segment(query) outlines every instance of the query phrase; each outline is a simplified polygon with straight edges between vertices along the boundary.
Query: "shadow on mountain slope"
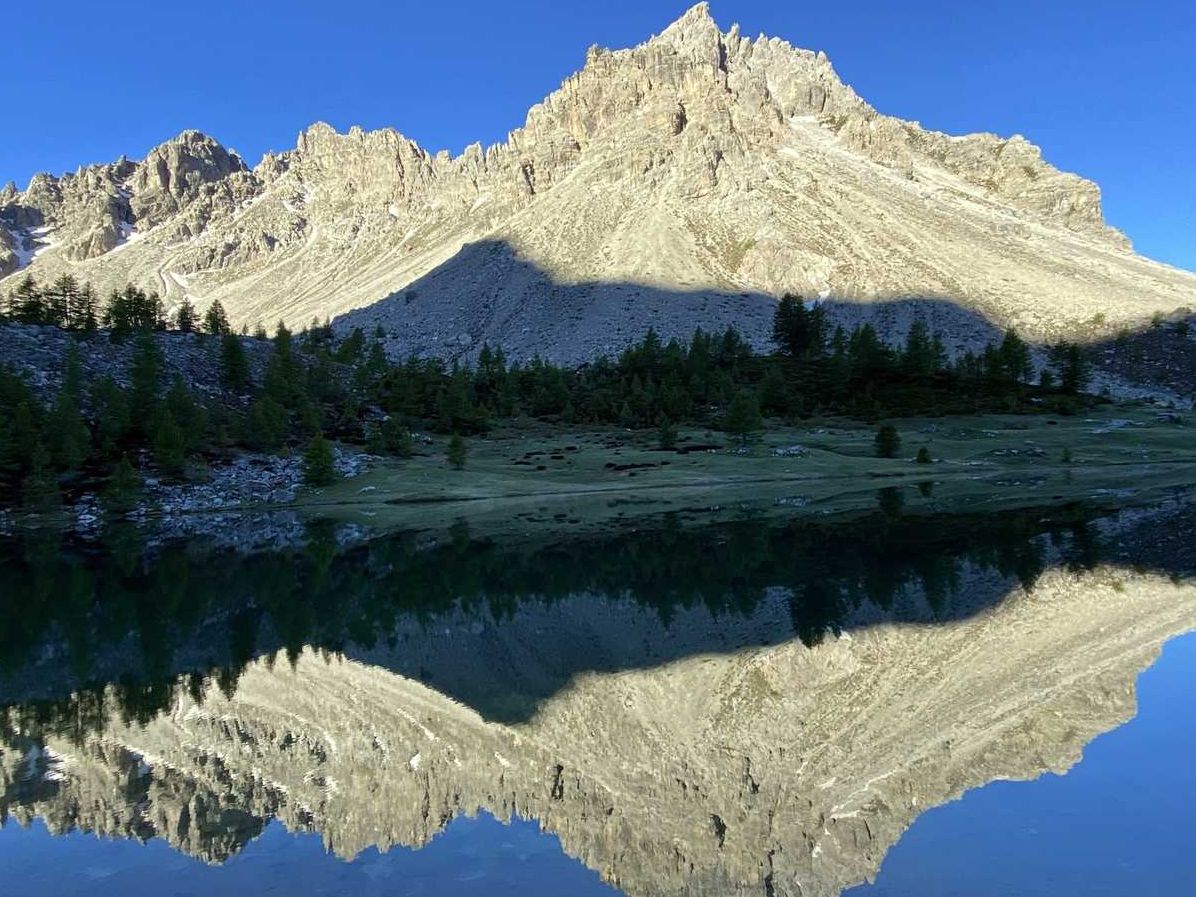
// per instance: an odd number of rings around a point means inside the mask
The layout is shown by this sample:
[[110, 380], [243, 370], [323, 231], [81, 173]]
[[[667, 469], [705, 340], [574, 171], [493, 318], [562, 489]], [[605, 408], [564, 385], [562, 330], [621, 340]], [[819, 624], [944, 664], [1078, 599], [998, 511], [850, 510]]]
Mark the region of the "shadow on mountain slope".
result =
[[[486, 240], [464, 246], [457, 254], [403, 290], [336, 319], [333, 326], [342, 334], [358, 326], [369, 334], [380, 328], [391, 356], [428, 355], [473, 360], [483, 343], [503, 348], [512, 360], [527, 360], [536, 355], [560, 364], [583, 363], [601, 355], [615, 356], [653, 327], [664, 339], [688, 340], [696, 328], [719, 332], [732, 325], [758, 350], [770, 350], [775, 297], [761, 293], [663, 287], [633, 282], [562, 282], [544, 269], [520, 256], [516, 249], [502, 240]], [[889, 341], [903, 340], [912, 322], [919, 318], [943, 335], [949, 351], [979, 350], [1002, 337], [1003, 325], [949, 297], [894, 296], [869, 302], [830, 297], [823, 300], [830, 322], [848, 328], [870, 321]], [[1190, 394], [1194, 377], [1186, 376], [1196, 363], [1196, 345], [1174, 326], [1193, 317], [1191, 310], [1177, 309], [1175, 319], [1135, 333], [1105, 336], [1096, 320], [1071, 337], [1092, 346], [1092, 359], [1136, 385], [1164, 385]], [[1165, 354], [1156, 344], [1166, 342]]]
[[[488, 240], [466, 245], [456, 255], [403, 290], [367, 307], [339, 316], [333, 324], [340, 333], [359, 326], [368, 333], [381, 326], [390, 352], [401, 358], [411, 354], [472, 358], [483, 343], [502, 347], [514, 360], [539, 356], [558, 363], [581, 363], [603, 354], [614, 355], [653, 328], [664, 337], [688, 340], [696, 328], [719, 332], [732, 325], [759, 349], [769, 348], [775, 297], [757, 292], [733, 292], [710, 289], [677, 289], [632, 282], [562, 282], [544, 269], [522, 257], [505, 241]], [[982, 346], [1000, 336], [999, 329], [983, 317], [947, 300], [911, 299], [873, 303], [826, 300], [832, 322], [848, 325], [870, 319], [886, 331], [904, 334], [913, 318], [920, 315], [962, 348]]]
[[995, 604], [1052, 568], [1088, 569], [1106, 563], [1180, 576], [1195, 572], [1196, 505], [1113, 514], [1080, 507], [947, 517], [903, 515], [901, 493], [891, 488], [878, 494], [879, 511], [850, 521], [745, 519], [736, 523], [690, 528], [670, 522], [610, 536], [513, 545], [471, 539], [463, 527], [432, 545], [419, 533], [385, 537], [342, 551], [331, 528], [316, 527], [306, 548], [245, 557], [188, 544], [144, 548], [133, 531], [118, 532], [104, 551], [71, 549], [45, 534], [0, 545], [6, 559], [0, 571], [0, 702], [25, 720], [83, 730], [115, 709], [129, 719], [152, 719], [180, 688], [198, 692], [208, 676], [230, 694], [245, 666], [259, 657], [297, 656], [306, 645], [420, 680], [494, 720], [518, 723], [580, 673], [653, 667], [686, 657], [800, 640], [811, 645], [831, 635], [888, 621], [933, 625], [967, 617]]

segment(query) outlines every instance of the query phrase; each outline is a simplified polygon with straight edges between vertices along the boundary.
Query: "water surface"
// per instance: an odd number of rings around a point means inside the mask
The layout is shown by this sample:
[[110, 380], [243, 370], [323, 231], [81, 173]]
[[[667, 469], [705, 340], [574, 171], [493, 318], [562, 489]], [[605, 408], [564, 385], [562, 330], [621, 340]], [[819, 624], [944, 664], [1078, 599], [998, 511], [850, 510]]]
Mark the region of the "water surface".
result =
[[245, 556], [201, 542], [158, 542], [118, 525], [91, 543], [42, 532], [0, 540], [0, 868], [17, 893], [586, 894], [1066, 894], [1179, 893], [1196, 875], [1184, 846], [1184, 810], [1196, 793], [1190, 759], [1196, 738], [1194, 682], [1196, 593], [1191, 585], [1194, 510], [1185, 503], [1122, 511], [1084, 507], [948, 517], [907, 513], [900, 492], [881, 491], [876, 512], [847, 519], [753, 519], [699, 527], [668, 519], [574, 539], [475, 540], [465, 520], [446, 533], [408, 532], [352, 540], [332, 525], [313, 524], [303, 545]]

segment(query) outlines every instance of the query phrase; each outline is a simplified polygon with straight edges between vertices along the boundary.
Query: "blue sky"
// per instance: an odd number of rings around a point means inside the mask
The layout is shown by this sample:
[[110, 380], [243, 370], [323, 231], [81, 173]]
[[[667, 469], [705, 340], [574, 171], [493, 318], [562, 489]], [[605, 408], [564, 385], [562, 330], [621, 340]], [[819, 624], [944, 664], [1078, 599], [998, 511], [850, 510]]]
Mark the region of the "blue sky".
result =
[[[6, 126], [0, 144], [0, 180], [24, 183], [39, 169], [59, 172], [126, 154], [133, 157], [187, 127], [204, 130], [256, 163], [265, 149], [290, 149], [299, 130], [318, 119], [339, 128], [392, 126], [432, 150], [498, 141], [522, 122], [526, 110], [581, 65], [588, 45], [626, 47], [660, 30], [690, 5], [688, 0], [603, 0], [594, 4], [523, 0], [431, 4], [377, 0], [275, 0], [201, 5], [130, 0], [117, 6], [83, 0], [46, 0], [8, 5], [5, 11]], [[1023, 134], [1043, 147], [1047, 161], [1100, 182], [1108, 220], [1129, 234], [1141, 253], [1196, 270], [1196, 4], [1183, 0], [1033, 0], [986, 4], [945, 0], [812, 3], [789, 0], [713, 0], [712, 13], [723, 28], [738, 20], [747, 34], [763, 32], [828, 53], [842, 77], [878, 109], [952, 133], [980, 130]]]

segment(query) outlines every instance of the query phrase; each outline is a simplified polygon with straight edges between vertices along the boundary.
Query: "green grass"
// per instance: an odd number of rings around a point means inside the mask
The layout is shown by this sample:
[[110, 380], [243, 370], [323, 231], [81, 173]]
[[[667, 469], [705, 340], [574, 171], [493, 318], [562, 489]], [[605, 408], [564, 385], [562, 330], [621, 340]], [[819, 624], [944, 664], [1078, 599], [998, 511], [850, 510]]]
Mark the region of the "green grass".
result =
[[[902, 444], [898, 459], [877, 459], [872, 452], [875, 428], [837, 420], [812, 421], [804, 426], [774, 426], [744, 448], [721, 432], [682, 428], [679, 448], [710, 444], [718, 449], [686, 453], [658, 451], [654, 432], [567, 429], [531, 422], [509, 425], [470, 441], [467, 468], [453, 471], [445, 460], [445, 439], [421, 447], [414, 459], [385, 461], [366, 475], [303, 495], [299, 503], [309, 513], [390, 528], [437, 528], [465, 518], [473, 527], [507, 534], [547, 529], [582, 530], [667, 513], [704, 520], [746, 513], [843, 513], [875, 507], [880, 488], [900, 486], [909, 511], [966, 511], [1092, 500], [1123, 504], [1152, 500], [1196, 482], [1196, 427], [1158, 423], [1155, 410], [1118, 408], [1078, 417], [995, 415], [898, 421]], [[807, 451], [800, 457], [779, 457], [775, 450], [798, 445]], [[936, 463], [916, 464], [912, 459], [925, 444]], [[929, 496], [916, 486], [933, 482]], [[1072, 463], [1063, 463], [1064, 449], [1071, 450]]]

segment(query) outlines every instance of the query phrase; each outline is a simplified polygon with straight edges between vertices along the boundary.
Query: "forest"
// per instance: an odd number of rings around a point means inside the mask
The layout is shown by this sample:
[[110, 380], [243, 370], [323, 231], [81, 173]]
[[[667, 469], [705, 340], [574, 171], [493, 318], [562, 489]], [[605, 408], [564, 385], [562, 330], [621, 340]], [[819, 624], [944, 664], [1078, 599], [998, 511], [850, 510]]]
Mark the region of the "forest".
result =
[[[465, 465], [464, 439], [485, 434], [496, 422], [532, 418], [564, 426], [656, 429], [662, 449], [675, 445], [678, 425], [712, 426], [746, 442], [771, 419], [797, 421], [818, 416], [841, 416], [872, 423], [906, 416], [985, 413], [1073, 413], [1097, 400], [1084, 394], [1090, 372], [1084, 352], [1074, 344], [1053, 347], [1050, 364], [1036, 374], [1031, 349], [1013, 330], [979, 352], [949, 358], [940, 335], [916, 320], [900, 344], [890, 344], [868, 323], [849, 330], [829, 324], [822, 307], [788, 295], [776, 305], [772, 352], [758, 352], [733, 329], [664, 342], [653, 330], [619, 355], [569, 369], [540, 358], [511, 362], [501, 347], [481, 346], [475, 362], [387, 357], [381, 333], [367, 334], [359, 329], [338, 337], [326, 321], [294, 333], [280, 322], [273, 335], [235, 333], [218, 301], [200, 315], [188, 300], [167, 316], [159, 297], [130, 285], [99, 303], [92, 288], [65, 276], [44, 287], [26, 277], [9, 296], [0, 324], [63, 328], [73, 334], [61, 363], [61, 383], [53, 397], [40, 394], [8, 360], [0, 361], [0, 505], [52, 506], [65, 493], [98, 487], [114, 507], [132, 504], [146, 470], [171, 480], [202, 476], [204, 465], [238, 451], [304, 453], [307, 481], [317, 486], [334, 477], [332, 441], [399, 458], [414, 452], [412, 430], [451, 435], [451, 466]], [[219, 372], [220, 395], [202, 394], [169, 370], [169, 340], [180, 334], [204, 342]], [[111, 376], [88, 378], [83, 366], [88, 341], [129, 342], [133, 351], [124, 383]], [[254, 371], [246, 348], [268, 346], [261, 371]]]

